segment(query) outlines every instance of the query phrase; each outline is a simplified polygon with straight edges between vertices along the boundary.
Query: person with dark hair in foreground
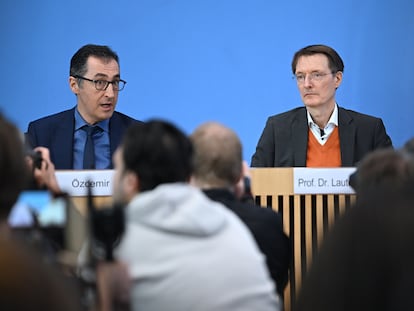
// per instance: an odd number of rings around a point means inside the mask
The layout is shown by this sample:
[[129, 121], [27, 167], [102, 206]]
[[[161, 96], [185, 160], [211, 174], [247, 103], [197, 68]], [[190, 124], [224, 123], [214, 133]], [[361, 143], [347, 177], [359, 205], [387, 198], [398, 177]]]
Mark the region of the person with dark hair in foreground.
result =
[[412, 284], [414, 277], [414, 225], [414, 165], [413, 160], [394, 150], [378, 151], [374, 152], [361, 162], [356, 190], [358, 197], [355, 205], [340, 218], [326, 237], [318, 254], [314, 259], [310, 270], [304, 279], [297, 301], [296, 311], [316, 310], [321, 311], [359, 311], [414, 310], [414, 302], [412, 295]]
[[260, 249], [266, 257], [266, 261], [271, 277], [277, 286], [277, 290], [281, 298], [287, 284], [289, 267], [291, 262], [291, 255], [290, 240], [284, 232], [281, 218], [279, 214], [270, 209], [260, 207], [251, 202], [243, 202], [239, 201], [240, 192], [237, 187], [244, 177], [242, 155], [242, 145], [236, 133], [223, 125], [215, 122], [208, 122], [196, 128], [190, 137], [193, 143], [195, 151], [194, 160], [194, 171], [191, 181], [194, 185], [201, 188], [208, 197], [225, 205], [243, 221], [251, 231]]
[[18, 311], [33, 310], [64, 310], [71, 311], [81, 310], [81, 301], [77, 286], [72, 279], [67, 278], [58, 268], [57, 262], [51, 262], [55, 257], [50, 255], [46, 238], [38, 232], [32, 237], [32, 230], [21, 234], [15, 231], [9, 224], [9, 216], [15, 205], [20, 193], [28, 187], [29, 181], [33, 178], [39, 187], [50, 187], [53, 191], [58, 191], [58, 186], [54, 177], [54, 166], [49, 161], [46, 148], [35, 149], [40, 152], [39, 166], [34, 167], [32, 158], [26, 154], [23, 141], [23, 136], [14, 124], [0, 114], [0, 173], [1, 177], [0, 182], [0, 297], [0, 310], [14, 310]]
[[50, 151], [51, 160], [57, 169], [113, 169], [112, 158], [113, 153], [119, 144], [126, 129], [131, 124], [138, 121], [115, 110], [117, 104], [119, 91], [122, 91], [126, 83], [121, 77], [118, 55], [107, 46], [88, 44], [80, 48], [73, 56], [70, 63], [69, 84], [71, 90], [76, 96], [78, 104], [74, 108], [30, 122], [26, 136], [27, 143], [33, 148], [39, 146], [47, 147]]
[[376, 150], [365, 157], [359, 164], [356, 171], [353, 174], [353, 181], [351, 185], [354, 189], [357, 195], [357, 199], [361, 199], [365, 194], [376, 190], [380, 186], [391, 189], [401, 189], [414, 177], [414, 168], [412, 160], [413, 154], [408, 153], [404, 148], [400, 150], [388, 149]]
[[301, 49], [295, 53], [292, 62], [292, 70], [301, 97], [305, 107], [301, 107], [276, 115], [269, 117], [256, 147], [251, 163], [252, 167], [353, 167], [368, 153], [379, 148], [392, 147], [392, 141], [386, 132], [382, 119], [343, 108], [338, 105], [335, 98], [336, 91], [342, 83], [344, 68], [343, 61], [337, 52], [329, 46], [323, 45], [311, 45]]
[[29, 169], [24, 165], [25, 161], [25, 152], [23, 142], [20, 133], [15, 125], [8, 120], [0, 113], [0, 176], [0, 220], [6, 223], [7, 218], [20, 193], [27, 185], [29, 178]]
[[[126, 229], [120, 244], [115, 250], [115, 257], [124, 264], [130, 277], [130, 300], [132, 310], [158, 311], [163, 310], [179, 311], [186, 310], [280, 310], [281, 304], [268, 273], [263, 257], [250, 233], [240, 219], [221, 204], [210, 200], [198, 189], [188, 183], [192, 173], [193, 147], [190, 140], [184, 133], [169, 122], [157, 120], [153, 120], [140, 125], [133, 126], [127, 131], [122, 143], [114, 156], [115, 169], [114, 184], [114, 201], [125, 205]], [[98, 268], [99, 292], [107, 294], [104, 303], [108, 304], [108, 298], [114, 283], [120, 284], [119, 280], [114, 280], [116, 273], [109, 273], [112, 265], [113, 270], [123, 271], [121, 267], [116, 263], [105, 263], [102, 270]]]
[[[0, 173], [2, 177], [0, 180], [0, 227], [8, 231], [8, 225], [7, 221], [21, 192], [29, 188], [36, 189], [47, 189], [55, 194], [60, 193], [60, 189], [56, 179], [54, 166], [49, 157], [48, 148], [40, 147], [30, 151], [29, 155], [24, 145], [22, 133], [18, 130], [16, 126], [1, 114], [0, 115]], [[37, 152], [36, 160], [31, 156]], [[35, 166], [34, 160], [38, 162]]]
[[83, 311], [80, 297], [80, 293], [74, 283], [67, 278], [56, 266], [49, 262], [45, 262], [43, 256], [26, 244], [22, 244], [20, 240], [0, 236], [0, 310], [26, 311], [33, 310], [50, 310], [73, 311]]

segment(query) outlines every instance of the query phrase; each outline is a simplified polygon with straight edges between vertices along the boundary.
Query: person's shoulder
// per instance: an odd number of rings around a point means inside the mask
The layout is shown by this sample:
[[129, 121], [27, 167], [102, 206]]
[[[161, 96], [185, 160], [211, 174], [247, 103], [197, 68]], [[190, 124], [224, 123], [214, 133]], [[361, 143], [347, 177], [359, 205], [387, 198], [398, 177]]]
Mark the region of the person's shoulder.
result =
[[62, 121], [62, 120], [74, 115], [74, 108], [70, 108], [72, 109], [65, 110], [60, 112], [45, 116], [30, 122], [30, 124], [36, 125], [45, 124], [58, 123]]
[[372, 115], [366, 114], [353, 110], [340, 107], [338, 107], [338, 111], [339, 115], [346, 115], [351, 118], [356, 120], [367, 121], [375, 121], [380, 120], [380, 118]]
[[112, 119], [115, 120], [123, 122], [128, 124], [137, 123], [143, 123], [143, 122], [132, 117], [123, 113], [116, 111], [113, 114]]
[[294, 119], [301, 115], [306, 116], [306, 108], [304, 107], [297, 107], [290, 110], [277, 114], [273, 115], [269, 117], [269, 121], [275, 121], [273, 122], [281, 121], [285, 121], [290, 119]]
[[251, 218], [253, 218], [260, 222], [264, 224], [271, 224], [272, 226], [276, 224], [281, 224], [281, 218], [280, 214], [270, 208], [259, 206], [252, 203], [244, 202], [237, 202], [233, 209], [234, 213], [242, 213], [249, 216]]
[[[268, 207], [264, 207], [252, 204], [253, 205], [257, 208], [255, 210], [257, 214], [257, 216], [267, 220], [268, 221], [274, 222], [276, 221], [281, 223], [281, 217], [279, 213]], [[253, 206], [250, 207], [253, 209]]]

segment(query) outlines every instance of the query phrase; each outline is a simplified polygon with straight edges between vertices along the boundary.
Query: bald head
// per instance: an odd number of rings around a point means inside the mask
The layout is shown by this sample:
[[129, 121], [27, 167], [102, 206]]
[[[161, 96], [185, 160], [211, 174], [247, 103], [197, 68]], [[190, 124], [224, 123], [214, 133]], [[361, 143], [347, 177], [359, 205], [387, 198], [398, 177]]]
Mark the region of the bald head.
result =
[[195, 155], [194, 160], [193, 182], [198, 186], [202, 188], [231, 187], [235, 185], [240, 179], [242, 175], [242, 148], [241, 143], [236, 133], [228, 127], [216, 122], [209, 122], [201, 125], [191, 134], [190, 138], [193, 142]]

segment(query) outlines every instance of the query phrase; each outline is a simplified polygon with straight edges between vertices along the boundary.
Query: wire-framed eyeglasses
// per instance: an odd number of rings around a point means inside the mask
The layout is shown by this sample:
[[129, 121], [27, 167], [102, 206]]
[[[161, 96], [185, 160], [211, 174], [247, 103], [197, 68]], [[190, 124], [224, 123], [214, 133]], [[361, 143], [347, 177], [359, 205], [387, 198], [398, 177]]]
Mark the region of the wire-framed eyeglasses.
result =
[[307, 75], [310, 82], [311, 81], [321, 81], [325, 76], [330, 75], [336, 73], [334, 72], [327, 73], [319, 72], [311, 72], [313, 73], [306, 74], [302, 73], [296, 74], [292, 77], [297, 81], [297, 83], [301, 84], [305, 82], [306, 78]]

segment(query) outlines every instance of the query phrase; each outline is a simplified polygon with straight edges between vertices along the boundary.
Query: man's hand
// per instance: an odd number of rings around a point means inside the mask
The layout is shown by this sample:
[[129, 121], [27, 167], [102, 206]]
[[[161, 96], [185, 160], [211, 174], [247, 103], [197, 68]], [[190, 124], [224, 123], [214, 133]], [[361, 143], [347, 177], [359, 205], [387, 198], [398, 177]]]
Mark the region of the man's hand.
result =
[[130, 295], [131, 281], [127, 267], [124, 263], [115, 261], [113, 262], [98, 262], [96, 269], [97, 302], [97, 310], [102, 311], [113, 311], [130, 310]]
[[40, 168], [34, 166], [33, 172], [33, 176], [37, 185], [40, 187], [45, 187], [54, 194], [62, 193], [57, 181], [55, 171], [55, 165], [51, 162], [50, 157], [49, 149], [45, 147], [38, 147], [33, 150], [41, 153], [42, 160], [41, 163]]

